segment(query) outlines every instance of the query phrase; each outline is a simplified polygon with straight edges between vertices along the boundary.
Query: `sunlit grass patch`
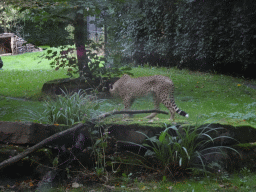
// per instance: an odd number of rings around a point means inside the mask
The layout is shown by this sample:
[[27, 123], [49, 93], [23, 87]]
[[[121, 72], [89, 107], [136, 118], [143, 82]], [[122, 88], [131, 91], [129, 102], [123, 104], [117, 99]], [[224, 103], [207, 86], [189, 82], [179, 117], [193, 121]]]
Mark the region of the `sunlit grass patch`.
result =
[[0, 81], [0, 88], [1, 92], [0, 95], [5, 96], [14, 97], [18, 97], [27, 98], [36, 97], [41, 94], [41, 90], [45, 82], [55, 79], [63, 78], [67, 78], [65, 69], [61, 69], [57, 71], [51, 70], [53, 69], [50, 69], [46, 70], [12, 70], [0, 71], [1, 78]]

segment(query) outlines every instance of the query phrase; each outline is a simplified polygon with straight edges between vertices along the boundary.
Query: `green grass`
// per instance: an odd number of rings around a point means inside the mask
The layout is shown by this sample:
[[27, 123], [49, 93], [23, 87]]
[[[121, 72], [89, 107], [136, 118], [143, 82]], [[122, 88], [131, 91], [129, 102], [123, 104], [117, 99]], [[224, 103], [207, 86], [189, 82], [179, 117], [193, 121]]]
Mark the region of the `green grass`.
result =
[[[0, 95], [4, 96], [25, 98], [30, 99], [37, 99], [41, 94], [41, 90], [44, 83], [51, 80], [56, 79], [65, 78], [70, 77], [66, 75], [67, 70], [62, 68], [57, 71], [50, 67], [49, 63], [52, 62], [48, 60], [40, 58], [40, 56], [47, 51], [31, 53], [25, 53], [20, 55], [8, 56], [3, 56], [1, 57], [4, 63], [3, 70], [0, 70]], [[54, 50], [59, 50], [56, 48], [51, 48]], [[76, 74], [75, 77], [79, 77]]]
[[42, 103], [43, 102], [35, 101], [31, 101], [15, 100], [7, 98], [1, 97], [0, 98], [0, 115], [1, 121], [17, 121], [21, 120], [28, 121], [30, 120], [27, 109], [34, 111], [40, 114], [41, 113], [45, 110], [44, 109]]
[[255, 191], [256, 187], [255, 182], [256, 176], [251, 174], [249, 178], [248, 176], [243, 177], [236, 174], [233, 175], [223, 180], [221, 179], [219, 180], [215, 178], [202, 178], [198, 180], [193, 178], [189, 179], [184, 179], [186, 180], [175, 182], [177, 183], [171, 182], [145, 182], [141, 183], [138, 185], [140, 190], [137, 191], [143, 191], [147, 189], [146, 191], [156, 191], [167, 192], [171, 190], [177, 192], [191, 192], [193, 191], [198, 192], [213, 191], [211, 192], [218, 191], [222, 192], [227, 191], [238, 191], [242, 192], [247, 191]]
[[[134, 77], [157, 75], [165, 75], [171, 78], [175, 86], [175, 101], [178, 107], [190, 114], [189, 120], [179, 115], [175, 115], [175, 121], [185, 121], [190, 123], [197, 122], [214, 121], [236, 125], [248, 125], [256, 127], [255, 113], [256, 99], [256, 90], [245, 86], [246, 83], [254, 83], [256, 81], [248, 82], [243, 79], [227, 76], [196, 72], [192, 72], [187, 70], [180, 70], [173, 68], [169, 69], [163, 68], [151, 68], [146, 67], [142, 68], [133, 68]], [[61, 69], [57, 71], [53, 70], [49, 65], [50, 61], [39, 58], [44, 52], [38, 52], [34, 53], [26, 53], [21, 55], [9, 56], [1, 56], [4, 63], [3, 70], [0, 70], [0, 96], [31, 99], [35, 101], [42, 95], [41, 90], [44, 83], [53, 79], [66, 78], [66, 69]], [[135, 100], [132, 109], [154, 109], [152, 98], [149, 96]], [[114, 105], [119, 104], [119, 109], [124, 108], [121, 99], [111, 100]], [[116, 107], [102, 106], [107, 111], [113, 110]], [[160, 114], [156, 116], [161, 119], [166, 119], [170, 117]], [[135, 115], [135, 118], [145, 117], [145, 113], [140, 115]], [[161, 109], [167, 111], [166, 107], [161, 104]]]
[[[249, 83], [241, 78], [236, 78], [228, 76], [211, 74], [207, 73], [193, 72], [186, 70], [180, 70], [172, 68], [171, 69], [161, 68], [133, 68], [134, 77], [157, 75], [155, 74], [171, 77], [172, 80], [175, 86], [174, 98], [176, 103], [179, 108], [189, 113], [189, 120], [176, 114], [175, 119], [178, 121], [187, 120], [191, 123], [198, 122], [198, 123], [208, 121], [214, 122], [214, 121], [236, 125], [250, 125], [256, 128], [256, 113], [255, 109], [256, 103], [256, 90], [249, 88], [244, 84]], [[145, 98], [135, 100], [132, 109], [154, 109], [152, 97], [147, 97]], [[167, 118], [166, 115], [160, 114], [156, 117], [163, 118]], [[160, 108], [163, 110], [167, 110], [165, 106], [161, 103]], [[144, 117], [145, 115], [136, 115], [134, 117]], [[247, 114], [251, 114], [252, 118], [247, 118]], [[233, 114], [239, 112], [241, 116]], [[121, 99], [117, 102], [122, 104]], [[251, 82], [255, 84], [255, 81]], [[248, 106], [252, 104], [252, 107]]]
[[[240, 192], [249, 192], [256, 191], [256, 187], [255, 183], [256, 175], [252, 174], [245, 176], [238, 174], [234, 174], [229, 177], [223, 177], [217, 180], [217, 177], [200, 178], [196, 178], [184, 179], [176, 182], [164, 181], [153, 181], [155, 180], [149, 181], [146, 180], [142, 181], [138, 181], [138, 178], [128, 181], [124, 181], [122, 178], [118, 178], [119, 182], [117, 182], [110, 180], [108, 184], [104, 186], [99, 184], [87, 186], [85, 185], [76, 189], [72, 188], [68, 189], [72, 192], [76, 192], [89, 191], [93, 189], [96, 191], [107, 191], [108, 188], [112, 187], [111, 191], [120, 192], [136, 191], [141, 192], [145, 191], [154, 192], [168, 192], [172, 191], [177, 192], [216, 192], [214, 191], [223, 192], [227, 192], [225, 191], [231, 192], [235, 191]], [[66, 191], [66, 187], [61, 186], [53, 189], [56, 191], [62, 192]]]
[[[28, 98], [37, 99], [41, 94], [41, 90], [44, 83], [54, 79], [65, 78], [69, 77], [66, 74], [66, 69], [61, 69], [57, 71], [51, 68], [49, 64], [51, 62], [46, 59], [42, 59], [37, 56], [42, 56], [43, 52], [38, 52], [34, 53], [25, 53], [20, 55], [10, 56], [3, 56], [1, 57], [3, 61], [4, 65], [3, 70], [0, 70], [0, 95], [3, 96], [25, 98], [30, 99]], [[37, 62], [41, 61], [41, 63]]]

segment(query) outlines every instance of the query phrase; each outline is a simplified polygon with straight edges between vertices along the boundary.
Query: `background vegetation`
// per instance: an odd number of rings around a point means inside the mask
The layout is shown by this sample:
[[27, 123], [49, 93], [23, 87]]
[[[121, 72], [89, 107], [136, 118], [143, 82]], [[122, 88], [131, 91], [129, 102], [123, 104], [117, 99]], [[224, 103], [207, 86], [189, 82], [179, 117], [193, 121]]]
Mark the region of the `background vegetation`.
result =
[[[194, 70], [206, 71], [211, 72], [215, 71], [219, 73], [237, 75], [252, 78], [256, 78], [253, 69], [255, 66], [255, 53], [256, 37], [255, 35], [256, 25], [253, 18], [256, 16], [255, 7], [255, 1], [231, 1], [227, 0], [223, 1], [193, 1], [189, 0], [183, 1], [172, 1], [156, 0], [143, 1], [139, 1], [127, 2], [121, 7], [115, 6], [110, 19], [116, 18], [109, 26], [113, 46], [111, 50], [115, 49], [117, 52], [122, 47], [120, 54], [130, 61], [134, 61], [139, 65], [144, 63], [148, 63], [152, 66], [176, 66], [180, 68], [188, 68]], [[118, 33], [114, 33], [118, 30]]]
[[[134, 74], [134, 77], [158, 75], [164, 75], [170, 77], [174, 83], [175, 87], [175, 99], [177, 106], [188, 113], [190, 118], [186, 119], [176, 114], [176, 121], [183, 120], [193, 122], [210, 120], [237, 125], [248, 124], [255, 127], [255, 100], [256, 90], [247, 86], [255, 83], [255, 81], [248, 81], [241, 78], [237, 78], [223, 75], [198, 72], [193, 72], [186, 70], [159, 68], [146, 66], [133, 68], [131, 72]], [[55, 79], [67, 77], [65, 68], [56, 71], [49, 66], [48, 60], [39, 58], [44, 52], [39, 52], [35, 53], [29, 53], [13, 56], [2, 56], [2, 59], [5, 64], [4, 70], [0, 70], [1, 79], [0, 80], [0, 88], [1, 96], [22, 98], [36, 101], [45, 97], [41, 93], [42, 86], [46, 82]], [[150, 96], [136, 100], [131, 109], [154, 109], [152, 96]], [[119, 109], [124, 108], [121, 99], [113, 101], [106, 101], [105, 104], [109, 102], [116, 105], [106, 107], [110, 111], [116, 108], [114, 106], [120, 104]], [[4, 120], [20, 120], [19, 111], [10, 116]], [[159, 119], [167, 119], [166, 115], [158, 114]], [[145, 113], [140, 115], [135, 115], [135, 117], [145, 117]], [[43, 110], [43, 105], [35, 103], [39, 107]], [[161, 104], [161, 110], [167, 109]], [[39, 117], [34, 117], [33, 121], [41, 118]], [[21, 109], [23, 105], [15, 106]], [[102, 102], [102, 109], [105, 108]], [[148, 100], [152, 101], [149, 104]]]
[[[212, 0], [208, 1], [176, 0], [169, 1], [161, 0], [151, 0], [147, 1], [141, 0], [134, 1], [130, 0], [122, 1], [112, 0], [102, 1], [98, 0], [93, 3], [88, 2], [86, 7], [91, 7], [89, 11], [84, 12], [84, 16], [95, 15], [99, 18], [96, 22], [98, 27], [104, 27], [105, 35], [105, 47], [106, 55], [110, 54], [111, 58], [106, 58], [111, 64], [115, 63], [134, 62], [138, 65], [143, 65], [147, 63], [152, 66], [176, 66], [179, 68], [186, 68], [209, 72], [215, 72], [242, 76], [250, 78], [254, 78], [256, 36], [255, 35], [256, 25], [253, 18], [256, 16], [255, 6], [256, 2], [252, 0], [218, 1]], [[72, 38], [72, 34], [68, 35], [67, 32], [71, 25], [76, 26], [74, 20], [76, 14], [80, 14], [85, 7], [81, 5], [81, 0], [73, 0], [68, 3], [62, 2], [58, 4], [44, 0], [40, 4], [30, 1], [25, 6], [21, 3], [25, 0], [11, 0], [12, 5], [16, 5], [25, 7], [19, 18], [13, 9], [4, 7], [0, 12], [2, 12], [2, 20], [6, 22], [1, 27], [7, 29], [11, 32], [18, 32], [26, 35], [26, 39], [28, 39], [35, 44], [49, 44], [52, 46], [57, 46], [67, 44], [76, 39]], [[86, 19], [83, 24], [86, 25]]]
[[[53, 51], [48, 51], [12, 56], [2, 56], [4, 66], [0, 73], [0, 119], [6, 121], [33, 121], [41, 123], [52, 123], [72, 125], [94, 115], [124, 108], [120, 100], [102, 100], [100, 106], [96, 103], [90, 103], [90, 97], [84, 97], [77, 94], [70, 96], [59, 96], [57, 100], [53, 101], [49, 99], [42, 102], [45, 98], [41, 91], [42, 86], [46, 81], [67, 77], [66, 72], [70, 67], [77, 68], [80, 74], [74, 74], [74, 78], [85, 74], [90, 78], [101, 76], [122, 76], [122, 67], [127, 63], [133, 67], [131, 71], [135, 77], [155, 75], [164, 75], [171, 78], [176, 88], [174, 97], [177, 105], [191, 115], [189, 119], [176, 115], [176, 121], [189, 124], [207, 122], [218, 122], [223, 124], [256, 126], [255, 97], [256, 93], [254, 80], [245, 80], [244, 77], [255, 78], [255, 23], [253, 19], [255, 15], [255, 1], [251, 0], [235, 1], [208, 1], [176, 0], [171, 1], [159, 0], [125, 0], [97, 0], [93, 1], [73, 0], [62, 1], [54, 0], [43, 0], [39, 2], [28, 0], [10, 0], [0, 4], [1, 22], [0, 31], [11, 32], [22, 35], [31, 42], [37, 45], [47, 45], [54, 46]], [[234, 176], [232, 185], [227, 175], [221, 168], [215, 174], [215, 180], [208, 178], [199, 182], [196, 177], [197, 173], [193, 171], [194, 180], [180, 184], [175, 182], [173, 187], [167, 184], [165, 175], [158, 184], [137, 184], [143, 190], [150, 188], [164, 191], [173, 189], [178, 190], [205, 190], [208, 186], [213, 190], [253, 190], [253, 176], [249, 175], [249, 171], [246, 167]], [[157, 155], [153, 156], [157, 162], [162, 158], [162, 166], [157, 170], [153, 167], [158, 175], [171, 173], [165, 170], [171, 168], [170, 163], [182, 162], [181, 159], [189, 161], [190, 157], [195, 157], [198, 151], [188, 152], [192, 144], [198, 144], [195, 140], [196, 134], [188, 134], [184, 137], [172, 137], [164, 132], [162, 136], [150, 140], [161, 146], [158, 151], [152, 148]], [[98, 26], [104, 28], [105, 32], [104, 41], [105, 57], [92, 53], [91, 49], [96, 50], [103, 45], [89, 41], [86, 25], [88, 15], [96, 15], [99, 19]], [[95, 171], [97, 176], [104, 175], [107, 140], [107, 133], [98, 139], [92, 147], [99, 161], [104, 158], [104, 163], [99, 163]], [[140, 99], [135, 102], [132, 109], [153, 109], [152, 97], [148, 96]], [[132, 181], [137, 182], [137, 178], [130, 179], [132, 174], [125, 170], [121, 177], [121, 186], [117, 182], [116, 187], [127, 188]], [[70, 46], [74, 46], [76, 52], [71, 59], [67, 55], [71, 53]], [[168, 117], [164, 115], [158, 115], [159, 121]], [[240, 78], [223, 75], [224, 74], [240, 75]], [[59, 71], [52, 69], [49, 64], [54, 60], [53, 67]], [[169, 159], [176, 154], [176, 162]], [[161, 104], [162, 111], [167, 109]], [[143, 117], [146, 115], [138, 115], [134, 117]], [[166, 149], [170, 154], [166, 157]], [[178, 147], [172, 148], [170, 144]], [[127, 162], [131, 161], [135, 159], [128, 159]], [[67, 47], [59, 47], [61, 44]]]

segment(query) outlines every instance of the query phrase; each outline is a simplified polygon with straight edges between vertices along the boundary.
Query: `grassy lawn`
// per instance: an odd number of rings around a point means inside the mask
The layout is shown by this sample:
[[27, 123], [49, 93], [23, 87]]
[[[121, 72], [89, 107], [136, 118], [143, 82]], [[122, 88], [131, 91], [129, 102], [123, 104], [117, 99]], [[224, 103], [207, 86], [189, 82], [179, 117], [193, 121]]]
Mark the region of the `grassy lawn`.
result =
[[[10, 56], [3, 56], [1, 57], [3, 61], [4, 65], [3, 70], [0, 70], [0, 95], [3, 96], [24, 98], [36, 100], [41, 94], [41, 90], [44, 83], [51, 80], [56, 79], [63, 78], [67, 78], [66, 71], [65, 69], [61, 69], [57, 71], [50, 67], [49, 63], [51, 62], [46, 59], [42, 59], [37, 56], [42, 56], [43, 52], [37, 52], [35, 53], [25, 53], [20, 55]], [[41, 63], [37, 62], [41, 61]]]
[[[242, 79], [221, 75], [208, 74], [208, 73], [193, 72], [186, 70], [178, 70], [173, 68], [169, 69], [163, 68], [135, 68], [131, 71], [134, 73], [134, 77], [157, 75], [155, 74], [171, 77], [172, 80], [175, 86], [175, 102], [179, 108], [189, 113], [189, 120], [176, 114], [175, 118], [178, 122], [184, 120], [193, 123], [193, 122], [202, 123], [206, 121], [224, 123], [236, 125], [250, 125], [256, 128], [256, 113], [255, 109], [256, 103], [256, 90], [253, 89], [246, 86], [248, 82]], [[150, 96], [145, 98], [135, 100], [132, 109], [154, 109], [152, 98]], [[163, 119], [168, 116], [160, 114], [156, 116]], [[166, 107], [161, 103], [160, 108], [166, 111]], [[135, 117], [145, 117], [145, 113], [140, 115], [136, 115]], [[119, 100], [118, 103], [123, 102]], [[250, 83], [255, 83], [255, 81]]]
[[[178, 107], [190, 114], [189, 120], [179, 115], [174, 116], [176, 121], [185, 121], [191, 123], [195, 122], [200, 123], [207, 121], [224, 123], [236, 125], [248, 125], [256, 127], [256, 117], [255, 113], [256, 99], [256, 90], [251, 88], [247, 87], [248, 82], [256, 84], [255, 81], [249, 82], [242, 79], [223, 75], [219, 75], [197, 72], [193, 72], [186, 70], [180, 70], [173, 68], [169, 69], [163, 68], [151, 68], [146, 67], [142, 68], [133, 68], [134, 77], [156, 75], [156, 74], [170, 77], [174, 83], [175, 87], [175, 101]], [[37, 52], [35, 53], [26, 53], [21, 55], [11, 56], [1, 56], [4, 63], [3, 70], [0, 70], [0, 96], [9, 97], [15, 97], [29, 99], [35, 101], [42, 95], [41, 90], [44, 83], [54, 79], [67, 78], [66, 69], [60, 69], [56, 71], [49, 66], [50, 61], [39, 58], [44, 52]], [[132, 109], [154, 109], [152, 97], [149, 96], [135, 100]], [[115, 109], [116, 104], [120, 104], [118, 109], [122, 109], [123, 105], [121, 99], [111, 100], [112, 106], [103, 107], [102, 109], [108, 109], [108, 111]], [[4, 116], [5, 121], [21, 120], [16, 115], [12, 116]], [[2, 107], [5, 103], [7, 109], [11, 109], [13, 104], [6, 104], [6, 100], [2, 99], [0, 101]], [[24, 108], [24, 102], [16, 101], [21, 105], [15, 104], [16, 108]], [[169, 118], [166, 115], [160, 114], [157, 117], [161, 119]], [[30, 106], [36, 105], [40, 109], [38, 102], [26, 104]], [[140, 115], [135, 115], [135, 118], [145, 117], [145, 113]], [[161, 103], [161, 110], [168, 110]], [[105, 104], [110, 102], [108, 100]]]

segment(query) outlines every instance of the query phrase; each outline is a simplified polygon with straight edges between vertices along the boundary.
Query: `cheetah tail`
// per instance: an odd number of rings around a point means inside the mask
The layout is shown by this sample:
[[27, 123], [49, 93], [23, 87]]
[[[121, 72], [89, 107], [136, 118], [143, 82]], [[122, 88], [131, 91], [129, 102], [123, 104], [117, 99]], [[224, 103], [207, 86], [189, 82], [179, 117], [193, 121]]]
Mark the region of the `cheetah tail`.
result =
[[189, 117], [189, 113], [188, 115], [187, 113], [183, 111], [178, 108], [175, 109], [176, 113], [177, 113], [188, 118]]

